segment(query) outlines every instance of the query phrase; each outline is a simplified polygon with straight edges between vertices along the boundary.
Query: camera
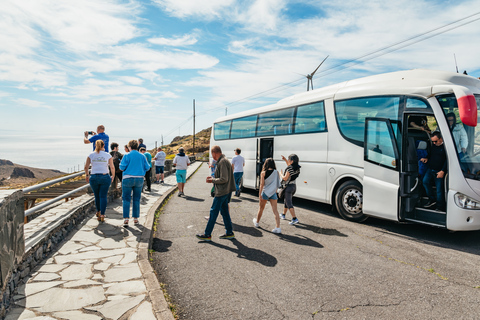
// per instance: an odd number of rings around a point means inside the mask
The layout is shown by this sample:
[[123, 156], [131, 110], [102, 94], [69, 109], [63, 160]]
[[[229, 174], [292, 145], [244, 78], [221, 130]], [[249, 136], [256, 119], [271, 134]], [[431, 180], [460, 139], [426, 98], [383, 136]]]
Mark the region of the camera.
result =
[[93, 135], [93, 132], [91, 131], [86, 132], [89, 134], [87, 135]]

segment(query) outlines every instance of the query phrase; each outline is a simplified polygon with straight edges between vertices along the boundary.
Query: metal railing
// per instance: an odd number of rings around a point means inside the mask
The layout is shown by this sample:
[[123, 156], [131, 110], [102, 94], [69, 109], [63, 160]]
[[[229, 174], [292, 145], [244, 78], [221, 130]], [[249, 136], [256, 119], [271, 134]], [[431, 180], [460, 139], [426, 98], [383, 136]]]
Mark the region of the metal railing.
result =
[[[85, 185], [78, 188], [74, 190], [68, 192], [53, 199], [44, 202], [25, 211], [25, 217], [26, 217], [56, 202], [69, 197], [74, 194], [87, 188], [91, 186], [89, 184], [85, 184]], [[23, 189], [23, 192], [26, 193], [40, 189], [57, 183], [77, 177], [81, 176], [85, 174], [85, 172], [80, 172], [60, 178], [42, 183], [37, 185], [31, 186]]]

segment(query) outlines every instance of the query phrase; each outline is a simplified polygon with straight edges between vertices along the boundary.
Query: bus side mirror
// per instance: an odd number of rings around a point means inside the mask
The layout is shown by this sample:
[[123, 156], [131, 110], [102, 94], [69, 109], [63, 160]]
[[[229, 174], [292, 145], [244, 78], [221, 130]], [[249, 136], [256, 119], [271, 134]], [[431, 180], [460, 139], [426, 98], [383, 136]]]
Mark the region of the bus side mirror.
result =
[[458, 108], [461, 122], [469, 126], [474, 127], [477, 125], [477, 107], [475, 97], [472, 95], [465, 95], [457, 99]]

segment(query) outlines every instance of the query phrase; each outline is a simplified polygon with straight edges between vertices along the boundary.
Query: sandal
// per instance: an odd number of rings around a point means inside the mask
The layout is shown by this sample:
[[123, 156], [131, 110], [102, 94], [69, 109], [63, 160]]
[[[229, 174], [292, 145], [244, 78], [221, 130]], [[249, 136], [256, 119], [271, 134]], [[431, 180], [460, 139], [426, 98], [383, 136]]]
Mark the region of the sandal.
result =
[[101, 221], [101, 218], [100, 211], [96, 213], [97, 220], [100, 221]]
[[123, 226], [126, 227], [128, 227], [129, 219], [125, 219], [124, 222]]
[[100, 217], [100, 221], [103, 222], [105, 221], [105, 215], [101, 215]]
[[134, 224], [137, 225], [139, 224], [139, 222], [137, 218], [134, 218]]

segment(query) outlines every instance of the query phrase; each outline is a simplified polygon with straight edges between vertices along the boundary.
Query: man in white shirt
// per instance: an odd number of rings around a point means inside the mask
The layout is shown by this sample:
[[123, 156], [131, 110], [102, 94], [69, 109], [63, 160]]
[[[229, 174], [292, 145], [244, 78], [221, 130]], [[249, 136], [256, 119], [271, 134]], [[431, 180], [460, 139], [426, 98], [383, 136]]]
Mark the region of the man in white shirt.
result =
[[231, 162], [232, 164], [233, 173], [235, 182], [236, 190], [235, 194], [238, 198], [240, 195], [240, 186], [243, 175], [243, 168], [245, 164], [245, 160], [243, 156], [240, 155], [241, 151], [241, 148], [237, 148], [233, 151], [235, 151], [235, 156], [233, 157]]
[[176, 175], [178, 190], [179, 190], [178, 195], [179, 196], [185, 195], [184, 193], [184, 189], [186, 181], [187, 173], [187, 166], [191, 165], [190, 164], [190, 161], [188, 156], [186, 155], [183, 147], [180, 147], [178, 151], [180, 152], [175, 156], [175, 157], [173, 161], [173, 166], [177, 167], [176, 168]]
[[[166, 157], [166, 155], [164, 151], [163, 152], [161, 147], [159, 147], [155, 156], [155, 165], [156, 177], [156, 181], [153, 183], [164, 183], [164, 165]], [[159, 179], [161, 175], [161, 180], [159, 180]]]

